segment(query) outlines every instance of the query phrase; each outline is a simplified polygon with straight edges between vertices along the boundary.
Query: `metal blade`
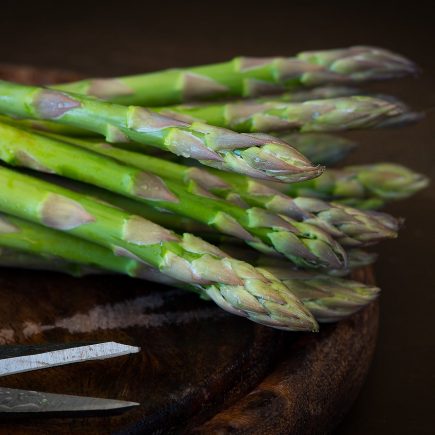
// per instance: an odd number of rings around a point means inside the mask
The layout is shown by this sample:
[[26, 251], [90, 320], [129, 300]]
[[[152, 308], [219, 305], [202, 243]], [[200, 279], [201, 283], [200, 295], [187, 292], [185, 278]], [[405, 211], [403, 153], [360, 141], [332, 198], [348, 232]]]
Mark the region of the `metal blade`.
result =
[[110, 358], [129, 354], [139, 352], [140, 348], [113, 342], [103, 342], [105, 343], [81, 344], [42, 345], [30, 346], [0, 346], [0, 376], [5, 376], [23, 372], [53, 367], [56, 366], [80, 362]]
[[70, 413], [77, 414], [86, 414], [123, 412], [139, 405], [139, 403], [116, 400], [89, 397], [47, 393], [16, 389], [4, 388], [0, 388], [0, 416], [11, 415], [15, 415], [20, 416], [24, 414], [36, 415], [41, 414], [42, 416], [52, 414], [66, 414]]

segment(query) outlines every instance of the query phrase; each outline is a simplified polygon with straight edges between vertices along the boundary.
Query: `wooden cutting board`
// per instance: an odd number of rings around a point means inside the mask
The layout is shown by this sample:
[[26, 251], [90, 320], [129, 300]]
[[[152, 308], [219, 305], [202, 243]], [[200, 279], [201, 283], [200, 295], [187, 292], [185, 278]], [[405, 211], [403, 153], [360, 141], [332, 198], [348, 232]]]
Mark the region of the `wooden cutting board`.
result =
[[[140, 346], [141, 353], [109, 360], [59, 367], [2, 378], [1, 386], [59, 393], [83, 395], [140, 402], [142, 406], [121, 415], [105, 417], [50, 419], [0, 420], [0, 434], [79, 434], [194, 433], [209, 434], [244, 433], [255, 434], [322, 433], [332, 430], [353, 402], [364, 380], [374, 351], [378, 321], [378, 303], [373, 304], [351, 318], [336, 325], [323, 326], [318, 334], [282, 333], [225, 313], [211, 303], [201, 301], [195, 295], [145, 282], [117, 276], [97, 276], [78, 279], [54, 273], [23, 271], [4, 269], [0, 271], [0, 344], [110, 340]], [[0, 69], [0, 78], [29, 83], [49, 83], [77, 79], [78, 75], [72, 73], [3, 65]], [[370, 269], [358, 270], [355, 277], [368, 283], [374, 283]]]

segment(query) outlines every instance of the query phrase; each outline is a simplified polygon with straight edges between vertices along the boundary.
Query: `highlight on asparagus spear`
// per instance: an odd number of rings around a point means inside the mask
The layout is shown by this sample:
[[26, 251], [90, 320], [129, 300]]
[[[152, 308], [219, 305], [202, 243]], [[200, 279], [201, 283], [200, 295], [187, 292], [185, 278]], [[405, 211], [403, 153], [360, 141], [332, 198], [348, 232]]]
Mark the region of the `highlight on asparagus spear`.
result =
[[349, 166], [339, 169], [329, 169], [320, 177], [312, 182], [297, 183], [293, 185], [287, 184], [273, 183], [273, 187], [290, 195], [300, 195], [331, 200], [339, 200], [346, 204], [353, 206], [360, 206], [364, 208], [378, 208], [386, 202], [405, 199], [411, 196], [428, 185], [429, 179], [424, 175], [417, 173], [402, 165], [391, 163], [375, 163], [368, 165]]
[[[376, 298], [379, 292], [379, 288], [367, 285], [354, 281], [322, 274], [291, 270], [280, 267], [271, 267], [265, 269], [277, 276], [289, 289], [293, 289], [305, 306], [319, 322], [336, 322], [351, 315], [368, 304]], [[94, 274], [105, 273], [115, 271], [88, 267], [78, 263], [69, 262], [59, 257], [28, 253], [15, 249], [1, 247], [2, 242], [0, 234], [0, 267], [40, 270], [45, 270], [65, 273], [78, 277]], [[178, 281], [170, 278], [151, 268], [142, 268], [140, 275], [135, 277], [182, 288], [186, 285]], [[58, 243], [62, 243], [62, 237], [60, 237]]]
[[258, 137], [239, 133], [198, 122], [186, 122], [164, 116], [141, 107], [116, 105], [92, 98], [38, 87], [20, 85], [0, 80], [0, 113], [24, 118], [49, 120], [57, 123], [89, 130], [104, 135], [108, 142], [120, 142], [129, 140], [163, 149], [172, 153], [199, 160], [204, 164], [216, 166], [222, 169], [244, 173], [254, 177], [292, 182], [308, 179], [319, 175], [324, 168], [314, 166], [301, 154], [289, 145], [271, 136]]
[[218, 231], [238, 237], [258, 249], [281, 253], [297, 264], [314, 267], [330, 267], [337, 268], [345, 266], [346, 260], [343, 248], [325, 231], [307, 223], [294, 221], [289, 218], [284, 219], [257, 207], [244, 209], [225, 201], [188, 192], [182, 185], [170, 180], [164, 180], [154, 175], [141, 171], [137, 168], [123, 165], [113, 160], [81, 148], [49, 138], [23, 131], [10, 126], [0, 124], [0, 159], [13, 165], [28, 167], [39, 171], [57, 174], [98, 186], [156, 207], [163, 208], [194, 219], [207, 225], [211, 225]]
[[[374, 216], [343, 205], [331, 204], [318, 199], [298, 197], [294, 198], [289, 197], [278, 191], [240, 174], [234, 174], [189, 167], [155, 157], [143, 155], [126, 150], [115, 148], [109, 145], [76, 138], [64, 138], [55, 136], [70, 143], [113, 158], [143, 170], [148, 170], [157, 176], [166, 177], [180, 183], [188, 184], [190, 192], [209, 195], [215, 195], [246, 209], [260, 207], [281, 215], [281, 218], [293, 225], [295, 221], [307, 223], [318, 227], [334, 237], [344, 246], [362, 246], [397, 236], [398, 222], [394, 225], [394, 220], [390, 217], [383, 215]], [[189, 208], [190, 217], [200, 220], [206, 218], [205, 207], [208, 200], [202, 200], [202, 207], [199, 216], [192, 216], [193, 209]], [[181, 213], [173, 205], [171, 211]], [[38, 148], [37, 153], [43, 147], [42, 143]], [[172, 186], [171, 182], [167, 180], [167, 186]], [[210, 220], [203, 222], [210, 225]], [[167, 225], [167, 220], [161, 223]], [[115, 197], [110, 201], [116, 201]], [[243, 226], [249, 231], [249, 227]], [[18, 138], [14, 143], [19, 142]]]
[[348, 139], [335, 135], [323, 133], [307, 133], [303, 134], [291, 133], [277, 133], [276, 136], [280, 139], [292, 145], [295, 148], [315, 164], [323, 165], [329, 167], [335, 164], [346, 157], [353, 151], [356, 149], [357, 145], [356, 143]]
[[56, 88], [106, 99], [113, 102], [149, 106], [161, 106], [196, 100], [206, 100], [239, 96], [250, 97], [327, 84], [336, 84], [357, 83], [369, 80], [387, 79], [413, 74], [417, 71], [416, 66], [406, 58], [381, 48], [365, 46], [355, 46], [348, 48], [302, 52], [293, 57], [275, 57], [261, 58], [239, 57], [227, 62], [188, 68], [174, 69], [123, 77], [104, 79], [91, 79], [55, 86]]
[[[63, 259], [140, 277], [150, 277], [154, 270], [159, 270], [159, 282], [166, 282], [165, 276], [187, 284], [189, 288], [211, 299], [223, 309], [262, 324], [281, 329], [292, 330], [317, 330], [316, 322], [295, 296], [278, 280], [269, 273], [257, 269], [247, 263], [230, 258], [217, 248], [190, 234], [178, 235], [136, 216], [131, 216], [115, 208], [104, 205], [82, 196], [82, 203], [76, 201], [80, 196], [59, 188], [45, 191], [49, 184], [0, 168], [0, 176], [2, 183], [7, 180], [8, 191], [15, 192], [17, 198], [24, 196], [27, 200], [27, 206], [11, 200], [9, 193], [0, 196], [0, 211], [12, 212], [44, 225], [36, 225], [13, 216], [0, 215], [0, 238], [2, 246], [37, 254], [56, 255]], [[101, 246], [95, 245], [89, 241], [99, 242]], [[85, 239], [80, 241], [74, 234]]]
[[348, 97], [314, 100], [302, 102], [287, 102], [272, 100], [249, 100], [245, 101], [173, 106], [155, 109], [158, 113], [185, 121], [192, 122], [202, 121], [212, 125], [224, 128], [229, 128], [235, 131], [249, 133], [275, 132], [279, 130], [305, 132], [321, 132], [338, 131], [399, 125], [418, 119], [418, 115], [408, 110], [404, 104], [384, 98], [365, 96], [352, 96]]

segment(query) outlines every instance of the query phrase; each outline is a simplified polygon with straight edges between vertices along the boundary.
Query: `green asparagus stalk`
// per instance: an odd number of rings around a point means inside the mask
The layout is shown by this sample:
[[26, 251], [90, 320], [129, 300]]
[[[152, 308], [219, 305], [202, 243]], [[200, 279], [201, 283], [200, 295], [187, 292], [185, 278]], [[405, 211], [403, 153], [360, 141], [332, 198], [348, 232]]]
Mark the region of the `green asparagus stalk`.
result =
[[[321, 87], [281, 94], [274, 97], [268, 96], [265, 100], [273, 98], [275, 100], [290, 102], [299, 102], [316, 99], [333, 98], [355, 95], [363, 95], [362, 91], [355, 88], [340, 86], [324, 86], [326, 87]], [[85, 137], [93, 134], [91, 132], [79, 128], [58, 124], [51, 121], [47, 121], [23, 119], [12, 119], [8, 117], [0, 115], [0, 122], [7, 123], [13, 121], [14, 124], [22, 128], [33, 129], [59, 134]], [[310, 151], [311, 147], [307, 149]]]
[[[140, 277], [149, 267], [144, 263], [128, 257], [114, 255], [111, 250], [90, 242], [53, 229], [2, 213], [0, 217], [0, 248], [5, 249], [19, 251], [25, 262], [28, 256], [33, 257], [33, 262], [38, 265], [37, 258], [43, 258], [54, 267], [60, 266], [62, 261], [71, 264], [79, 265], [87, 270], [95, 270], [102, 269], [125, 274], [132, 277]], [[67, 268], [70, 273], [80, 272], [80, 267]]]
[[[289, 143], [302, 154], [315, 164], [329, 166], [336, 164], [339, 160], [343, 159], [352, 151], [356, 148], [356, 144], [348, 139], [334, 135], [323, 133], [310, 133], [300, 134], [294, 133], [283, 132], [274, 134], [277, 138]], [[51, 133], [66, 136], [81, 137], [89, 140], [93, 139], [86, 130], [77, 129], [47, 121], [38, 121], [23, 119], [13, 119], [9, 117], [0, 115], [0, 123], [15, 126], [22, 129], [39, 131], [43, 133]], [[177, 157], [164, 151], [151, 146], [145, 149], [147, 154], [166, 154], [165, 158], [177, 158]], [[116, 144], [126, 149], [134, 150], [138, 146], [127, 142], [126, 144]], [[146, 145], [141, 145], [142, 149]]]
[[0, 80], [0, 113], [24, 118], [49, 120], [65, 125], [86, 129], [104, 135], [108, 142], [120, 142], [128, 140], [166, 150], [178, 155], [198, 160], [207, 165], [219, 166], [224, 169], [248, 174], [254, 177], [292, 182], [304, 180], [319, 175], [323, 169], [312, 165], [306, 158], [289, 145], [270, 136], [254, 137], [250, 135], [241, 135], [226, 129], [222, 129], [199, 122], [192, 123], [178, 120], [161, 115], [140, 107], [115, 105], [99, 100], [38, 87], [20, 85]]
[[173, 106], [153, 109], [160, 114], [187, 122], [196, 122], [201, 121], [218, 127], [227, 128], [240, 132], [253, 133], [274, 132], [278, 131], [321, 132], [338, 131], [355, 129], [389, 127], [418, 119], [418, 115], [411, 112], [400, 102], [369, 96], [352, 96], [348, 97], [314, 100], [302, 102], [287, 102], [272, 100], [251, 100], [245, 101]]
[[106, 99], [113, 102], [149, 106], [160, 106], [180, 103], [188, 101], [233, 97], [249, 97], [329, 84], [360, 83], [368, 80], [387, 79], [415, 73], [417, 69], [413, 63], [401, 56], [381, 48], [362, 46], [330, 50], [301, 52], [294, 57], [279, 57], [259, 58], [239, 57], [227, 62], [181, 69], [174, 69], [138, 75], [105, 79], [89, 79], [67, 84], [57, 85], [56, 88]]
[[[211, 299], [223, 309], [262, 324], [285, 330], [316, 330], [316, 322], [295, 296], [272, 275], [243, 262], [230, 258], [217, 248], [190, 234], [179, 236], [142, 218], [128, 214], [116, 208], [101, 204], [89, 198], [0, 167], [0, 180], [4, 188], [0, 197], [0, 210], [41, 224], [36, 226], [10, 216], [0, 218], [0, 236], [2, 246], [31, 252], [58, 256], [68, 261], [83, 257], [87, 264], [139, 277], [149, 266], [174, 279], [188, 284], [189, 288]], [[62, 242], [52, 243], [57, 234], [62, 236]], [[81, 236], [84, 240], [73, 238]], [[88, 242], [97, 242], [99, 246]], [[18, 237], [20, 242], [13, 241]], [[46, 234], [51, 231], [52, 236]]]
[[[158, 176], [165, 177], [168, 186], [172, 186], [168, 179], [174, 180], [178, 186], [182, 183], [187, 184], [191, 192], [195, 193], [216, 195], [247, 209], [261, 207], [279, 215], [294, 226], [294, 222], [304, 222], [316, 226], [330, 234], [344, 246], [362, 246], [380, 241], [386, 238], [393, 238], [397, 236], [398, 225], [391, 217], [384, 215], [374, 216], [343, 205], [330, 204], [318, 199], [298, 197], [292, 198], [245, 176], [217, 171], [210, 172], [199, 168], [189, 167], [154, 157], [143, 155], [126, 150], [115, 148], [103, 143], [97, 143], [81, 139], [55, 136], [70, 143], [115, 159], [143, 170], [147, 170]], [[189, 215], [197, 220], [204, 219], [205, 215], [202, 208], [199, 216]], [[171, 211], [181, 214], [185, 213], [172, 207]], [[204, 208], [208, 200], [203, 199], [202, 203]], [[206, 221], [201, 221], [209, 225], [212, 220]], [[250, 230], [248, 226], [244, 229]], [[168, 225], [164, 220], [163, 224]]]
[[[290, 102], [300, 102], [314, 99], [333, 98], [354, 95], [360, 95], [364, 92], [355, 88], [340, 86], [326, 86], [310, 89], [297, 91], [290, 93], [286, 93], [273, 97], [275, 100]], [[47, 121], [23, 119], [11, 119], [8, 117], [0, 115], [0, 122], [7, 123], [13, 121], [13, 123], [22, 128], [27, 128], [50, 132], [59, 134], [86, 137], [93, 133], [79, 128], [58, 124], [51, 121]], [[272, 98], [270, 95], [266, 98], [268, 99]]]
[[[302, 303], [315, 317], [317, 321], [330, 323], [338, 321], [351, 315], [375, 299], [380, 291], [377, 287], [368, 286], [358, 282], [326, 275], [292, 270], [280, 267], [270, 267], [265, 269], [274, 272], [289, 289], [294, 289]], [[5, 267], [25, 269], [44, 270], [66, 273], [76, 277], [108, 272], [119, 272], [122, 268], [118, 270], [92, 268], [79, 263], [73, 263], [52, 255], [33, 254], [15, 249], [1, 247], [2, 240], [0, 234], [0, 267]], [[144, 279], [177, 287], [186, 288], [184, 284], [179, 281], [170, 278], [151, 268], [138, 265], [137, 270], [141, 269], [141, 273], [134, 276], [137, 278]], [[62, 237], [57, 241], [62, 243]]]
[[300, 195], [328, 200], [341, 201], [342, 203], [363, 208], [378, 208], [386, 202], [405, 199], [411, 196], [428, 185], [429, 181], [427, 177], [401, 165], [390, 163], [378, 163], [369, 165], [350, 166], [340, 169], [329, 169], [320, 177], [313, 182], [304, 182], [291, 185], [287, 184], [273, 183], [273, 187], [289, 195]]
[[183, 185], [171, 180], [165, 180], [131, 166], [126, 166], [106, 157], [66, 143], [0, 124], [0, 159], [10, 164], [35, 169], [39, 171], [57, 174], [103, 188], [145, 203], [153, 207], [163, 208], [214, 227], [218, 231], [238, 237], [259, 249], [281, 253], [297, 264], [306, 266], [339, 268], [345, 265], [345, 255], [341, 246], [324, 231], [307, 223], [294, 221], [288, 218], [284, 219], [257, 207], [244, 209], [220, 199], [211, 198], [188, 192]]
[[304, 134], [290, 133], [275, 134], [280, 139], [290, 144], [314, 163], [329, 167], [348, 156], [357, 147], [356, 143], [348, 139], [334, 135], [322, 133], [308, 133]]

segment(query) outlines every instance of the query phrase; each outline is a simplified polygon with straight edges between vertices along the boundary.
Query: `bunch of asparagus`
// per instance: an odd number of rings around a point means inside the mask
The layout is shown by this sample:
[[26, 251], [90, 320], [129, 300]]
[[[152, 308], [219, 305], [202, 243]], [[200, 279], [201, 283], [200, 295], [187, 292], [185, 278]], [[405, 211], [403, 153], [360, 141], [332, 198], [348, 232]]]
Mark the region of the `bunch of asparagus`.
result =
[[331, 135], [330, 131], [397, 126], [419, 118], [402, 103], [390, 97], [369, 95], [349, 86], [369, 80], [399, 77], [417, 71], [409, 60], [380, 48], [354, 47], [345, 49], [301, 53], [292, 58], [238, 58], [226, 63], [109, 79], [92, 79], [45, 88], [0, 81], [0, 266], [62, 271], [77, 276], [93, 273], [115, 273], [184, 288], [212, 301], [229, 312], [272, 327], [287, 330], [317, 330], [319, 322], [335, 322], [352, 314], [376, 298], [380, 289], [347, 279], [351, 269], [371, 264], [376, 257], [363, 248], [397, 236], [400, 220], [375, 210], [389, 200], [405, 198], [427, 185], [427, 178], [401, 166], [386, 163], [325, 170], [324, 165], [335, 164], [355, 148], [354, 142]]

